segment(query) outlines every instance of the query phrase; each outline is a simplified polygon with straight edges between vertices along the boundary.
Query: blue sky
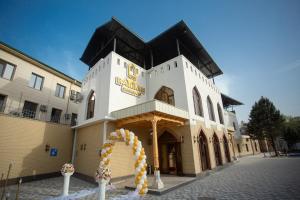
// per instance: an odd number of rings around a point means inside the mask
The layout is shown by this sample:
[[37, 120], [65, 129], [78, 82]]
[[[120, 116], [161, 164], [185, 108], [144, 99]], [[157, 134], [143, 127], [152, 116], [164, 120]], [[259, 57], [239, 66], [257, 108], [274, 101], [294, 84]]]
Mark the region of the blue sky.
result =
[[0, 40], [69, 75], [81, 80], [88, 68], [79, 59], [95, 29], [113, 16], [117, 18], [146, 41], [150, 39], [182, 19], [186, 22], [225, 74], [216, 78], [216, 83], [223, 92], [239, 100], [245, 104], [236, 108], [238, 119], [247, 121], [251, 106], [262, 96], [268, 97], [283, 114], [290, 115], [300, 115], [300, 0], [248, 0], [242, 1], [238, 0], [218, 1], [178, 1], [174, 0], [156, 1], [136, 1], [132, 0], [124, 1], [67, 1], [53, 0], [49, 1], [33, 0], [4, 1], [0, 0], [1, 9], [0, 22]]

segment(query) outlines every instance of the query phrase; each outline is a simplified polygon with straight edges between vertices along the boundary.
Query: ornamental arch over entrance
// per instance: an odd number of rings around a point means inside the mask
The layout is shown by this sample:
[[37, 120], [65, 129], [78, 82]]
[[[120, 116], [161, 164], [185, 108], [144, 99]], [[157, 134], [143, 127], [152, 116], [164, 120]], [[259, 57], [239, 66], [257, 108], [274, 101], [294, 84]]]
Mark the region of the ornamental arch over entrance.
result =
[[229, 146], [227, 137], [226, 137], [224, 133], [223, 138], [223, 143], [224, 147], [225, 157], [226, 162], [231, 162], [230, 155]]
[[209, 148], [208, 139], [202, 129], [199, 134], [198, 140], [199, 142], [199, 151], [201, 167], [202, 171], [204, 171], [210, 169], [211, 169], [210, 159], [209, 154]]
[[161, 173], [172, 174], [180, 175], [183, 173], [182, 170], [182, 161], [181, 148], [181, 144], [172, 133], [167, 130], [164, 130], [158, 139], [159, 158], [160, 166]]
[[218, 166], [222, 165], [221, 149], [220, 148], [220, 141], [217, 135], [215, 134], [217, 133], [214, 133], [212, 138], [213, 142], [213, 146], [215, 158], [216, 166]]

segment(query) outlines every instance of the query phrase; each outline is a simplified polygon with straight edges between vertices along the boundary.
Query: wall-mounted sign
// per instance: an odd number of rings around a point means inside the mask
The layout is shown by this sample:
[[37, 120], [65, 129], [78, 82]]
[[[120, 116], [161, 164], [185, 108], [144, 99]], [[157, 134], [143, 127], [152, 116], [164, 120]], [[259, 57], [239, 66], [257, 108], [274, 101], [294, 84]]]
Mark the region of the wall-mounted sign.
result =
[[50, 151], [50, 156], [55, 157], [57, 156], [57, 149], [55, 148], [51, 148]]
[[140, 96], [145, 94], [145, 88], [140, 85], [137, 81], [137, 77], [139, 72], [137, 67], [133, 64], [129, 64], [128, 66], [127, 64], [127, 78], [123, 79], [119, 77], [116, 77], [115, 80], [115, 84], [121, 86], [121, 91], [128, 94], [139, 97]]

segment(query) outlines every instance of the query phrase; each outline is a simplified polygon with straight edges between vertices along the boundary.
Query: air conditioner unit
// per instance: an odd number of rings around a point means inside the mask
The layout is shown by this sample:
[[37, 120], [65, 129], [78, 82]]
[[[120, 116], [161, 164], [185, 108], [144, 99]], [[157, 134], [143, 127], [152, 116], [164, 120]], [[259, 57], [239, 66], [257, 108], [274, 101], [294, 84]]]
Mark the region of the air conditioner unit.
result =
[[64, 115], [66, 120], [69, 120], [71, 118], [71, 114], [66, 114]]
[[45, 105], [40, 105], [40, 111], [43, 112], [47, 112], [47, 106]]
[[70, 100], [76, 100], [76, 91], [75, 90], [71, 90], [70, 93]]
[[81, 102], [83, 99], [83, 95], [81, 93], [77, 92], [76, 95], [76, 102]]

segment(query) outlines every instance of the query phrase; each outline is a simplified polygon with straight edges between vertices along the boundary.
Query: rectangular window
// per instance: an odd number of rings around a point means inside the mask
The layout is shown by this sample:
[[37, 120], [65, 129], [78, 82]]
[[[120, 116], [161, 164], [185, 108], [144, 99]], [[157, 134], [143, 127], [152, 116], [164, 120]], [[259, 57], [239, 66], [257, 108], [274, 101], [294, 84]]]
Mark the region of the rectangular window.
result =
[[237, 144], [238, 152], [241, 153], [240, 144]]
[[65, 91], [66, 87], [62, 85], [58, 84], [57, 83], [55, 94], [55, 96], [62, 98], [64, 98], [65, 94]]
[[174, 65], [176, 69], [178, 67], [177, 62], [178, 61], [174, 61]]
[[245, 144], [247, 152], [249, 152], [248, 144]]
[[7, 96], [5, 95], [0, 94], [0, 112], [4, 112], [5, 108], [6, 100]]
[[52, 108], [51, 117], [50, 121], [52, 122], [59, 123], [60, 121], [62, 110], [54, 108]]
[[38, 104], [33, 102], [27, 101], [25, 101], [24, 104], [22, 112], [23, 117], [31, 118], [35, 118], [37, 108]]
[[41, 90], [43, 85], [44, 79], [45, 78], [34, 73], [32, 73], [31, 78], [29, 82], [29, 87], [39, 90]]
[[15, 66], [6, 62], [2, 60], [0, 60], [0, 77], [8, 80], [12, 80], [15, 70]]
[[77, 114], [73, 113], [72, 112], [71, 121], [71, 126], [75, 126], [77, 123]]
[[167, 68], [170, 72], [170, 70], [171, 68], [169, 64], [168, 63]]

